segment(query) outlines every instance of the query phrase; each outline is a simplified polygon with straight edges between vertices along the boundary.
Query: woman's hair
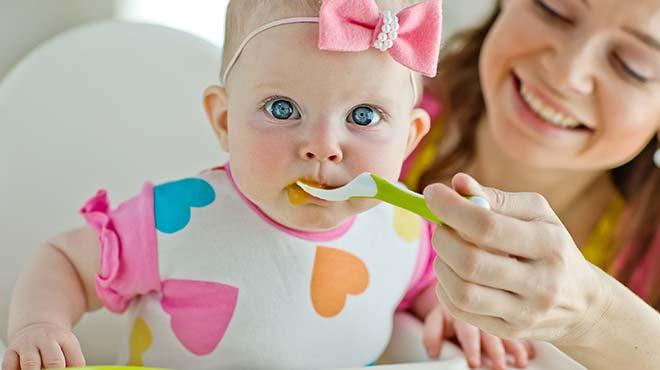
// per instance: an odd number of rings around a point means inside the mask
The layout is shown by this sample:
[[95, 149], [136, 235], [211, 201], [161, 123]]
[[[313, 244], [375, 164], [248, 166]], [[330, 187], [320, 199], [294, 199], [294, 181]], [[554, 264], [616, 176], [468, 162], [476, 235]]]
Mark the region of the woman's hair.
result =
[[[480, 83], [479, 66], [480, 53], [485, 39], [500, 13], [499, 2], [492, 15], [480, 26], [466, 30], [455, 35], [448, 41], [441, 53], [437, 77], [429, 84], [430, 91], [441, 100], [448, 130], [458, 133], [458, 139], [448, 151], [439, 152], [432, 165], [423, 175], [420, 180], [420, 188], [444, 178], [449, 178], [471, 160], [475, 152], [477, 125], [485, 113], [485, 105]], [[629, 286], [636, 270], [647, 257], [655, 258], [646, 270], [645, 285], [649, 290], [644, 298], [657, 309], [660, 309], [660, 279], [659, 266], [660, 253], [650, 253], [654, 238], [660, 229], [660, 171], [653, 165], [653, 154], [658, 144], [655, 138], [639, 155], [626, 164], [610, 171], [614, 183], [626, 201], [627, 213], [626, 221], [620, 236], [621, 247], [618, 258], [623, 265], [615, 273], [617, 279]]]

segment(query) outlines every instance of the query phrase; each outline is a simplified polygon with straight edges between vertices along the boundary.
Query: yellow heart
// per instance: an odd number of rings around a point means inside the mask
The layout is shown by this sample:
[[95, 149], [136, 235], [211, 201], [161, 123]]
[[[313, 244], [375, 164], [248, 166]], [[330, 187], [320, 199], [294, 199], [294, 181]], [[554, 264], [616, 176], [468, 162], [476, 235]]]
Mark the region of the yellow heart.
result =
[[332, 317], [338, 315], [344, 308], [348, 295], [359, 295], [367, 289], [369, 282], [369, 273], [363, 261], [359, 258], [347, 252], [333, 248], [317, 246], [311, 284], [311, 297], [314, 309], [321, 317]]
[[136, 366], [143, 366], [142, 354], [150, 348], [152, 341], [152, 336], [150, 328], [142, 318], [137, 317], [133, 326], [130, 338], [130, 354], [129, 365]]
[[411, 212], [397, 207], [394, 210], [393, 220], [394, 224], [394, 228], [398, 236], [406, 242], [412, 242], [416, 240], [419, 240], [422, 228], [422, 222], [419, 216]]

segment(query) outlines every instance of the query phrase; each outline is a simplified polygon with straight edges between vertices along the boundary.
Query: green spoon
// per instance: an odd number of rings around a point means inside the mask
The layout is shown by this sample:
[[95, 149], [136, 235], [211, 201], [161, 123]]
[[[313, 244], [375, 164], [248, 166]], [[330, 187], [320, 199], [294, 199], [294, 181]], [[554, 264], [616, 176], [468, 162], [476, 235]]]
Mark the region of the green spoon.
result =
[[[299, 181], [297, 183], [305, 192], [317, 198], [329, 201], [345, 201], [352, 198], [370, 198], [377, 199], [412, 212], [419, 215], [432, 222], [438, 224], [442, 223], [427, 206], [426, 200], [423, 195], [417, 193], [389, 182], [379, 176], [369, 173], [363, 173], [345, 185], [335, 189], [322, 189], [311, 186]], [[486, 209], [490, 209], [488, 201], [484, 198], [480, 196], [473, 196], [468, 198], [472, 202]]]

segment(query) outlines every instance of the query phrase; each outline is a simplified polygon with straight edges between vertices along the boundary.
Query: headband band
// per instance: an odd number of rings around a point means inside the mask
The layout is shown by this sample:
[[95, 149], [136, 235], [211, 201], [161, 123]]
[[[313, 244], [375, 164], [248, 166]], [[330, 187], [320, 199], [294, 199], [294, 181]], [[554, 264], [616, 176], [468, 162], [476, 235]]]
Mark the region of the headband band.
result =
[[319, 38], [318, 45], [320, 50], [351, 52], [363, 51], [372, 47], [381, 51], [389, 53], [393, 59], [410, 70], [410, 79], [413, 90], [414, 101], [418, 101], [419, 91], [414, 71], [430, 77], [436, 75], [442, 24], [441, 0], [427, 0], [404, 9], [395, 15], [389, 10], [381, 12], [374, 0], [323, 0], [318, 17], [293, 17], [276, 20], [261, 26], [249, 33], [241, 43], [228, 63], [222, 76], [221, 84], [226, 84], [229, 74], [249, 41], [262, 32], [282, 25], [300, 23], [319, 23]]
[[[281, 25], [301, 23], [319, 23], [319, 17], [293, 17], [278, 20], [268, 23], [259, 27], [246, 36], [239, 46], [227, 65], [221, 79], [221, 83], [225, 85], [230, 72], [238, 60], [244, 49], [251, 40], [259, 34], [267, 30]], [[419, 97], [417, 83], [412, 69], [410, 72], [410, 78], [413, 91], [413, 101], [417, 101], [418, 97]]]

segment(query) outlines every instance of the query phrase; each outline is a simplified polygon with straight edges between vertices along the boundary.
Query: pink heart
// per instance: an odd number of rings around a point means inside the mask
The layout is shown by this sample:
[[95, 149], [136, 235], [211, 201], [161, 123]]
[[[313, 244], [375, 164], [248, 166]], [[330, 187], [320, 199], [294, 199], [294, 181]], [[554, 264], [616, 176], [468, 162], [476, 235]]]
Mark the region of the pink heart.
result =
[[176, 336], [185, 348], [196, 355], [206, 355], [215, 350], [225, 334], [233, 315], [238, 297], [238, 288], [219, 283], [201, 281], [170, 279], [162, 282], [162, 291], [161, 306], [171, 317], [171, 326]]

